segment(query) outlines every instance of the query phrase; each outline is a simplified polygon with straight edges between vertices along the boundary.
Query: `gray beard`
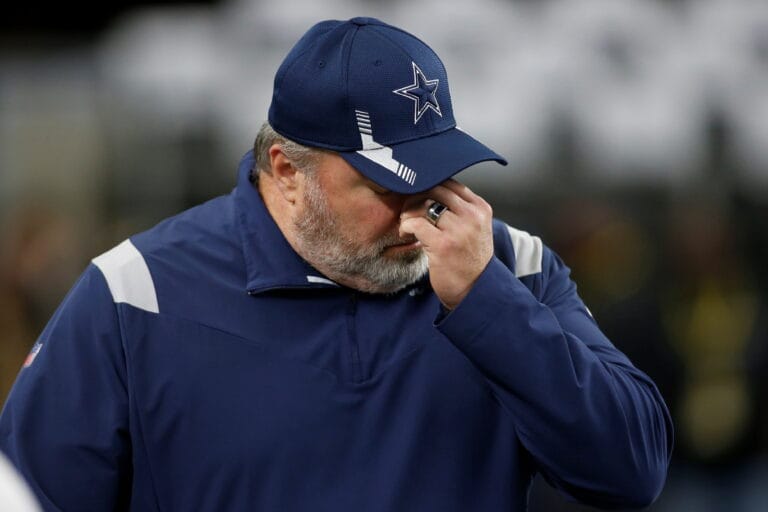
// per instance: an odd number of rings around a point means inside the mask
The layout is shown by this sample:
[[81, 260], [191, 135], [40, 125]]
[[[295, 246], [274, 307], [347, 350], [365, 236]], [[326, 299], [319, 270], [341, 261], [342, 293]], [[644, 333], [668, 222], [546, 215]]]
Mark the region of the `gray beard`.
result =
[[394, 293], [415, 282], [427, 273], [428, 267], [428, 259], [423, 249], [419, 248], [391, 258], [384, 256], [383, 252], [387, 246], [404, 242], [396, 235], [387, 235], [368, 245], [362, 245], [346, 236], [339, 227], [336, 215], [331, 211], [316, 178], [309, 173], [306, 180], [306, 188], [304, 199], [306, 207], [303, 213], [294, 222], [297, 244], [302, 256], [312, 265], [326, 269], [327, 277], [338, 280], [341, 276], [355, 280], [357, 290], [372, 293]]

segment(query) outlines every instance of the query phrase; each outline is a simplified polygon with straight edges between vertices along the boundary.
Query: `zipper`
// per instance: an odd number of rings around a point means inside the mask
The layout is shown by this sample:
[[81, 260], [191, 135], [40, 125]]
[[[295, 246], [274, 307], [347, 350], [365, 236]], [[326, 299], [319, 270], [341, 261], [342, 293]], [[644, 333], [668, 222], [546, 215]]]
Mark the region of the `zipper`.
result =
[[356, 331], [356, 318], [358, 303], [358, 294], [355, 292], [351, 294], [347, 309], [347, 325], [349, 345], [348, 350], [349, 355], [350, 371], [351, 378], [353, 382], [359, 382], [363, 380], [363, 375], [359, 351], [359, 346]]

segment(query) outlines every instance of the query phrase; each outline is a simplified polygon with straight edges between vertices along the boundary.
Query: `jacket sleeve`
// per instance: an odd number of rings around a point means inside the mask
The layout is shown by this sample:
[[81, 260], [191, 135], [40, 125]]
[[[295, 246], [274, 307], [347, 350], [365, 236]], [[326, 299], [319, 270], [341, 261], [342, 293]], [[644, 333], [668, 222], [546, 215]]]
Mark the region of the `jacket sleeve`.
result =
[[654, 501], [663, 487], [672, 447], [672, 426], [668, 411], [654, 383], [631, 363], [602, 333], [580, 298], [563, 262], [548, 248], [539, 246], [539, 250], [523, 256], [537, 258], [537, 274], [526, 278], [527, 285], [514, 273], [515, 263], [509, 268], [495, 255], [465, 299], [456, 309], [437, 319], [436, 327], [471, 360], [484, 375], [500, 401], [514, 418], [520, 441], [534, 459], [540, 471], [549, 482], [574, 499], [590, 505], [606, 507], [642, 507]]
[[49, 511], [92, 510], [119, 510], [127, 505], [131, 482], [131, 452], [128, 431], [128, 400], [125, 359], [116, 309], [102, 273], [91, 264], [64, 300], [44, 330], [19, 374], [0, 417], [0, 447], [26, 478], [44, 509]]

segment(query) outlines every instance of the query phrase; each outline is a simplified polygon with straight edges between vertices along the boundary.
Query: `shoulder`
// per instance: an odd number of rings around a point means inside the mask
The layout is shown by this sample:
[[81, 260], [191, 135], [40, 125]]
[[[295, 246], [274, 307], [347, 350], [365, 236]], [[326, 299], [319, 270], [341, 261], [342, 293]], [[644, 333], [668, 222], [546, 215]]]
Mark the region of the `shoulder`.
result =
[[498, 219], [494, 219], [494, 244], [495, 256], [505, 264], [515, 276], [527, 286], [540, 301], [549, 300], [555, 295], [559, 295], [565, 290], [570, 291], [573, 286], [570, 276], [570, 270], [559, 257], [540, 237], [523, 230], [513, 227]]
[[494, 233], [495, 253], [514, 273], [516, 277], [521, 278], [526, 276], [538, 274], [542, 272], [545, 250], [549, 251], [544, 245], [540, 237], [531, 234], [526, 231], [515, 228], [497, 219], [494, 219]]
[[127, 239], [115, 247], [93, 259], [92, 263], [101, 271], [115, 303], [126, 303], [143, 310], [155, 313], [159, 312], [155, 286], [145, 259], [130, 239]]
[[130, 237], [92, 260], [93, 265], [102, 273], [115, 303], [125, 303], [145, 311], [157, 313], [163, 308], [193, 294], [196, 287], [203, 287], [215, 278], [221, 278], [222, 269], [232, 269], [233, 274], [242, 267], [242, 249], [231, 198], [224, 196], [207, 202], [164, 220], [154, 227]]
[[194, 252], [196, 248], [200, 248], [215, 241], [218, 245], [237, 238], [236, 218], [232, 196], [228, 195], [215, 198], [163, 220], [153, 227], [130, 238], [140, 252], [147, 257], [168, 252]]

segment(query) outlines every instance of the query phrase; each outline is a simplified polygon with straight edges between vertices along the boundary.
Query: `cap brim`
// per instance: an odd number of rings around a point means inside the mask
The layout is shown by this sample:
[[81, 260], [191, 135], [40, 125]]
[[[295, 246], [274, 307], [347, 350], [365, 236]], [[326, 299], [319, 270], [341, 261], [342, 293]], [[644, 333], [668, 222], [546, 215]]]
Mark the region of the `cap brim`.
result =
[[507, 166], [507, 160], [457, 127], [434, 135], [401, 143], [391, 146], [380, 146], [375, 149], [365, 149], [360, 151], [339, 153], [346, 161], [362, 174], [379, 185], [397, 193], [409, 194], [418, 193], [429, 189], [450, 178], [457, 173], [470, 166], [483, 161], [494, 161]]

